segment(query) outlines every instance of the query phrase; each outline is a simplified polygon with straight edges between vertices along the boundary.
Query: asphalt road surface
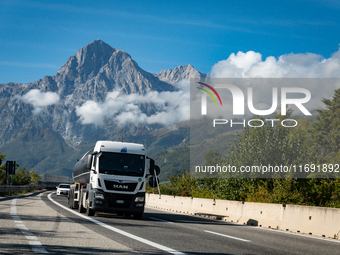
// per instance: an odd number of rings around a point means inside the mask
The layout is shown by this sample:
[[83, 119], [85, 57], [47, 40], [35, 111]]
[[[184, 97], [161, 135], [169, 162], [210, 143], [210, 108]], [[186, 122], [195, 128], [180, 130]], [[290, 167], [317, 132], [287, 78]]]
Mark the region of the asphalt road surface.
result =
[[141, 220], [120, 216], [113, 214], [98, 213], [93, 217], [89, 217], [74, 210], [69, 209], [67, 203], [67, 196], [58, 196], [50, 191], [42, 191], [14, 197], [0, 198], [0, 254], [96, 254], [238, 254], [304, 254], [340, 254], [340, 240], [326, 239], [257, 227], [236, 224], [203, 218], [173, 213], [165, 211], [146, 208]]

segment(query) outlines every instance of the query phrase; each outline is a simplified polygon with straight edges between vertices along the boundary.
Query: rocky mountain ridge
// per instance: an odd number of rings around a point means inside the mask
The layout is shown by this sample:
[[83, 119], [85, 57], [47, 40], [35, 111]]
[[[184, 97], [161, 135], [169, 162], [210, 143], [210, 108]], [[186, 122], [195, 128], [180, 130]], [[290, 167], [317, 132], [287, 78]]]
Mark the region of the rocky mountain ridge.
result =
[[[90, 126], [79, 125], [78, 117], [75, 111], [76, 107], [89, 100], [97, 102], [103, 102], [108, 92], [118, 88], [122, 94], [145, 94], [151, 91], [174, 91], [175, 87], [172, 84], [175, 79], [167, 80], [166, 76], [160, 74], [161, 80], [155, 75], [147, 72], [140, 68], [136, 62], [132, 60], [131, 56], [124, 51], [113, 48], [99, 39], [78, 50], [77, 54], [70, 57], [57, 73], [55, 76], [46, 76], [42, 79], [32, 83], [22, 84], [14, 83], [0, 84], [0, 117], [3, 121], [0, 125], [0, 130], [3, 135], [0, 139], [0, 147], [18, 135], [22, 129], [32, 126], [51, 125], [51, 128], [60, 134], [69, 144], [74, 145], [82, 141], [84, 133], [93, 130]], [[24, 95], [33, 89], [37, 89], [43, 92], [56, 92], [60, 99], [59, 104], [47, 106], [39, 115], [32, 115], [32, 105], [26, 104], [17, 98]], [[144, 111], [153, 111], [152, 107], [148, 107], [141, 105]], [[175, 68], [177, 77], [186, 77], [186, 75], [179, 75], [180, 71]], [[191, 73], [199, 71], [190, 66]], [[171, 71], [162, 70], [161, 73], [171, 73]]]
[[200, 72], [196, 69], [190, 64], [189, 64], [185, 66], [181, 66], [181, 65], [177, 67], [172, 69], [162, 70], [158, 73], [154, 75], [159, 78], [161, 80], [173, 84], [183, 79], [198, 78], [207, 78], [208, 76], [207, 74], [203, 73]]
[[[75, 56], [70, 57], [67, 61], [54, 76], [47, 76], [37, 81], [25, 84], [15, 83], [0, 84], [0, 134], [0, 153], [14, 157], [16, 152], [13, 148], [20, 144], [20, 150], [26, 150], [22, 157], [25, 158], [24, 163], [27, 167], [43, 169], [44, 165], [43, 161], [49, 158], [48, 151], [36, 150], [36, 146], [51, 148], [49, 143], [59, 143], [57, 155], [67, 152], [69, 153], [75, 149], [79, 149], [84, 141], [94, 141], [98, 139], [120, 139], [132, 136], [146, 135], [156, 129], [162, 128], [162, 125], [146, 124], [117, 126], [113, 119], [106, 118], [103, 126], [82, 123], [77, 109], [85, 103], [104, 104], [108, 94], [113, 91], [118, 91], [120, 95], [147, 95], [151, 92], [172, 92], [177, 90], [175, 82], [193, 75], [205, 76], [190, 65], [162, 71], [157, 74], [148, 73], [138, 66], [128, 53], [114, 48], [100, 40], [95, 40], [76, 52]], [[148, 116], [159, 112], [161, 110], [148, 102], [137, 104], [142, 114]], [[43, 155], [36, 155], [34, 149]]]

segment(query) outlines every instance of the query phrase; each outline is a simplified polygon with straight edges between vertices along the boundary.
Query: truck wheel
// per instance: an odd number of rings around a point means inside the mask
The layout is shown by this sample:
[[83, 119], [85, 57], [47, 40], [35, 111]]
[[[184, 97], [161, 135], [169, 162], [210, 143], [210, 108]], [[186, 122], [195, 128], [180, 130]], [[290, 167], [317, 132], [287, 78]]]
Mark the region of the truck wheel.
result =
[[78, 209], [78, 201], [74, 201], [74, 199], [72, 199], [73, 201], [72, 200], [73, 204], [72, 207], [73, 205], [73, 209]]
[[79, 201], [79, 205], [78, 209], [79, 213], [82, 213], [86, 212], [85, 208], [84, 208], [80, 202]]
[[94, 210], [89, 207], [89, 202], [87, 199], [86, 208], [86, 212], [87, 216], [94, 216], [95, 212]]
[[86, 210], [87, 217], [88, 216], [94, 216], [95, 212], [94, 210], [88, 207]]
[[143, 213], [135, 213], [134, 215], [133, 213], [133, 218], [136, 219], [140, 220], [142, 217]]
[[71, 193], [68, 198], [68, 202], [70, 210], [71, 209], [73, 209], [73, 193]]

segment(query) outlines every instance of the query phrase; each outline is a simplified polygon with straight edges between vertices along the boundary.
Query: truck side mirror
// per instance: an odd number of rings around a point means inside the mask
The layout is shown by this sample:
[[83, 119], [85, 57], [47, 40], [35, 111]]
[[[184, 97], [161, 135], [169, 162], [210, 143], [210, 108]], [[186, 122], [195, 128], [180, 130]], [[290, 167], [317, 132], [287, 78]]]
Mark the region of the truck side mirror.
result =
[[153, 178], [155, 177], [150, 177], [148, 182], [150, 187], [154, 188], [157, 187], [157, 183], [159, 183], [159, 179], [157, 177]]
[[154, 160], [150, 158], [150, 165], [149, 172], [152, 176], [154, 174], [154, 170], [155, 162]]
[[160, 174], [160, 167], [158, 165], [154, 165], [154, 170], [157, 176]]
[[92, 161], [92, 154], [91, 154], [87, 156], [87, 163], [86, 167], [89, 169], [91, 169]]
[[159, 166], [155, 165], [155, 161], [154, 160], [150, 158], [150, 164], [149, 173], [152, 175], [154, 175], [155, 172], [157, 176], [158, 175], [160, 174], [160, 170]]

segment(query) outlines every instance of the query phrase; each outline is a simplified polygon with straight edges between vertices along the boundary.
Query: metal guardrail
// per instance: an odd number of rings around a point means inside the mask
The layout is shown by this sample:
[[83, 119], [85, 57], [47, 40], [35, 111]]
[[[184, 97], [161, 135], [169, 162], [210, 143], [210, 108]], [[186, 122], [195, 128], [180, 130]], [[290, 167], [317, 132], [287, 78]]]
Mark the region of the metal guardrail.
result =
[[30, 190], [45, 189], [51, 189], [55, 188], [55, 187], [54, 183], [53, 185], [0, 185], [0, 193], [15, 192], [21, 192]]

